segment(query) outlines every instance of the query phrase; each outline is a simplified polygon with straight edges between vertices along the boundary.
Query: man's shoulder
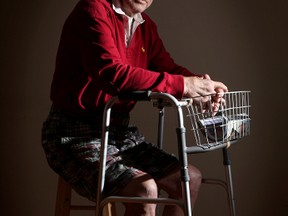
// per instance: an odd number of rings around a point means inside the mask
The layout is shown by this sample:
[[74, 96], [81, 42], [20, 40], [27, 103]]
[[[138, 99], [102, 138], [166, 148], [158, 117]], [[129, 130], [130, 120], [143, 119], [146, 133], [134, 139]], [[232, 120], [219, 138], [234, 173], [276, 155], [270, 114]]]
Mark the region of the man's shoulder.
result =
[[85, 13], [91, 14], [90, 15], [90, 16], [95, 17], [100, 17], [104, 14], [106, 14], [112, 11], [111, 2], [111, 0], [80, 0], [77, 6], [76, 5], [76, 10], [85, 11]]
[[111, 6], [111, 0], [80, 0], [78, 4], [81, 7], [92, 9], [101, 8], [109, 9], [113, 8]]

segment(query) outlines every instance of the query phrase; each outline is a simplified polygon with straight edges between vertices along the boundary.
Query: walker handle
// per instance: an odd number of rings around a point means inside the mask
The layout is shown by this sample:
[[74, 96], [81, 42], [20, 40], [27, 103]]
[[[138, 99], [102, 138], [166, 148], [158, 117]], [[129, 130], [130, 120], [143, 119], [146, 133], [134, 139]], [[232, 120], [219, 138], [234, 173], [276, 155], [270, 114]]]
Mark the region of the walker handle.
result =
[[150, 101], [151, 97], [150, 99], [151, 91], [132, 91], [134, 92], [120, 93], [118, 96], [119, 100], [127, 100], [144, 101]]

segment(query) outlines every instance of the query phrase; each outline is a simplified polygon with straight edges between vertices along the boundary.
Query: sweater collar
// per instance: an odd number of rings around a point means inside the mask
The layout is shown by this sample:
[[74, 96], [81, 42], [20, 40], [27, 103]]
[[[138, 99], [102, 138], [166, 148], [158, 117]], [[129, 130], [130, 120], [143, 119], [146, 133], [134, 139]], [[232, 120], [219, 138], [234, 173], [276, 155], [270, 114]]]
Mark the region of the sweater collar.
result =
[[[129, 18], [132, 18], [128, 16], [127, 16], [123, 10], [121, 9], [120, 5], [120, 1], [118, 0], [112, 0], [112, 6], [113, 10], [117, 13], [125, 16]], [[140, 24], [144, 23], [145, 20], [143, 18], [141, 14], [142, 13], [138, 13], [134, 15], [133, 18], [134, 20]]]

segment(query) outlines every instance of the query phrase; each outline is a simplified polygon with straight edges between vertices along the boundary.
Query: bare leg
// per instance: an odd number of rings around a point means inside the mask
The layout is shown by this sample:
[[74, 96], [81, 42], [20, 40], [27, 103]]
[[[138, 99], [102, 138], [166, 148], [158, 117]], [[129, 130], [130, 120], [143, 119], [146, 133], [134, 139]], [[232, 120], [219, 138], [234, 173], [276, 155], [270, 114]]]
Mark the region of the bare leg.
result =
[[[153, 198], [157, 198], [158, 194], [158, 189], [156, 183], [153, 178], [149, 175], [145, 173], [141, 173], [133, 178], [127, 185], [126, 187], [119, 191], [120, 192], [116, 195], [125, 196], [131, 196], [142, 197]], [[152, 204], [148, 203], [149, 204], [142, 203], [136, 204], [134, 203], [130, 204], [126, 203], [125, 206], [125, 216], [155, 216], [156, 208], [156, 204]]]
[[[172, 198], [180, 200], [182, 199], [182, 192], [180, 174], [180, 168], [179, 168], [175, 170], [171, 170], [171, 173], [170, 173], [166, 176], [156, 181], [156, 182], [159, 187], [167, 192], [170, 198]], [[193, 207], [197, 198], [201, 183], [201, 175], [200, 171], [196, 168], [190, 165], [189, 166], [190, 186], [191, 202], [191, 206]], [[180, 207], [172, 205], [167, 205], [164, 210], [163, 215], [175, 216], [179, 216], [184, 215], [182, 210]]]

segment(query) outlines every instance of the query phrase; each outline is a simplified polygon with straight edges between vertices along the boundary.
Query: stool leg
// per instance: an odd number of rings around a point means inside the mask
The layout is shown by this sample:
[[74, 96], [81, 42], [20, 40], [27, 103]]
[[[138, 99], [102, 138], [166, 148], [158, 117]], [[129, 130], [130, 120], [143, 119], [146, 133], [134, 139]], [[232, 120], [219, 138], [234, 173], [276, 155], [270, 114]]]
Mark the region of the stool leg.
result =
[[70, 185], [61, 177], [59, 175], [58, 180], [58, 185], [56, 202], [55, 215], [56, 216], [69, 216], [70, 214], [71, 197], [72, 189]]
[[104, 206], [103, 212], [103, 216], [116, 216], [116, 214], [115, 203], [111, 204], [113, 203], [108, 203], [108, 204]]

